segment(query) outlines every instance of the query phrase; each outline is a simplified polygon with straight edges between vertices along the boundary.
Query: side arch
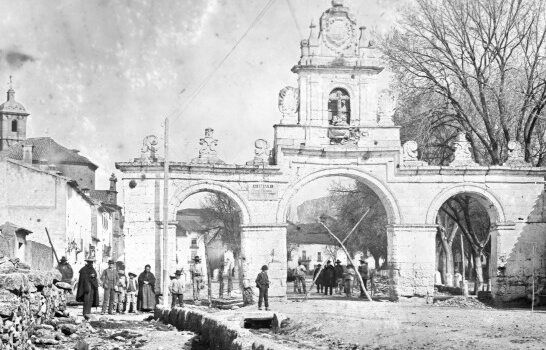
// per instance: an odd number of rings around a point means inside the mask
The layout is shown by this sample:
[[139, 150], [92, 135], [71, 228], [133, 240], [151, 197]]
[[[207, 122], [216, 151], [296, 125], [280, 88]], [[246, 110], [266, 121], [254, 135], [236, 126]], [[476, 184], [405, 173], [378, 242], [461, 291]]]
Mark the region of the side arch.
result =
[[171, 218], [176, 217], [176, 213], [181, 203], [191, 195], [203, 192], [216, 192], [221, 193], [229, 197], [237, 204], [241, 211], [241, 225], [247, 225], [251, 223], [248, 205], [245, 199], [235, 190], [223, 183], [216, 181], [203, 181], [178, 189], [171, 198], [169, 203], [169, 207]]
[[297, 192], [306, 185], [313, 181], [321, 178], [337, 176], [348, 177], [363, 183], [370, 187], [377, 195], [381, 201], [386, 211], [389, 224], [401, 224], [403, 221], [400, 213], [399, 206], [395, 197], [385, 185], [378, 179], [360, 170], [352, 168], [335, 168], [320, 170], [309, 174], [290, 186], [286, 190], [278, 204], [276, 218], [277, 223], [284, 223], [290, 202]]
[[506, 219], [503, 206], [497, 198], [483, 186], [475, 184], [468, 183], [466, 184], [459, 184], [443, 190], [438, 194], [435, 197], [428, 208], [426, 216], [426, 224], [435, 225], [436, 223], [436, 217], [442, 205], [450, 198], [458, 194], [467, 194], [474, 195], [476, 199], [478, 199], [487, 211], [490, 217], [491, 223], [504, 223]]

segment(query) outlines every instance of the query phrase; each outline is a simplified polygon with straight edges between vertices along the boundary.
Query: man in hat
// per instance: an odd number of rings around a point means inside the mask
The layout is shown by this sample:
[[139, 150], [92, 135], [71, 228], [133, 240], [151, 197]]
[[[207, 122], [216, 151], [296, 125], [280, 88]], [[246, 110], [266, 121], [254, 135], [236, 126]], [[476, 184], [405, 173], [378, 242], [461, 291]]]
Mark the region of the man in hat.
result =
[[105, 314], [108, 309], [108, 314], [112, 314], [116, 296], [116, 288], [119, 279], [117, 271], [115, 267], [115, 262], [112, 260], [108, 260], [108, 268], [103, 271], [101, 277], [101, 282], [104, 292], [102, 310], [101, 314]]
[[77, 287], [76, 301], [83, 302], [83, 314], [84, 318], [88, 319], [91, 312], [91, 307], [98, 307], [99, 303], [98, 286], [97, 273], [93, 266], [95, 259], [90, 253], [89, 255], [85, 260], [86, 264], [79, 272], [78, 289]]
[[73, 272], [73, 270], [66, 257], [62, 256], [57, 268], [61, 274], [62, 278], [61, 277], [61, 282], [72, 284]]
[[336, 294], [342, 294], [343, 286], [343, 278], [344, 270], [340, 260], [338, 258], [335, 263], [334, 270], [335, 274], [335, 280]]
[[183, 307], [183, 295], [185, 291], [185, 286], [186, 282], [185, 277], [182, 270], [177, 270], [175, 273], [175, 278], [171, 282], [169, 288], [172, 298], [172, 302], [171, 307], [173, 308], [177, 306]]
[[[368, 263], [364, 260], [361, 257], [360, 262], [360, 266], [358, 267], [358, 271], [361, 276], [364, 286], [365, 287], [367, 291], [368, 285], [367, 287], [367, 282], [370, 276], [369, 272]], [[362, 285], [360, 285], [360, 297], [365, 297], [365, 295], [364, 290]]]
[[270, 284], [267, 273], [268, 267], [267, 265], [262, 265], [261, 271], [258, 275], [256, 279], [256, 286], [259, 290], [258, 310], [262, 310], [262, 302], [263, 300], [266, 310], [269, 310], [268, 295], [268, 289]]
[[331, 263], [331, 260], [328, 260], [325, 268], [324, 269], [322, 278], [322, 282], [324, 286], [324, 295], [328, 295], [328, 288], [329, 290], [329, 295], [332, 295], [333, 288], [335, 285], [336, 280], [335, 279], [335, 270]]
[[203, 278], [204, 274], [203, 267], [201, 263], [201, 260], [199, 256], [194, 256], [194, 263], [190, 267], [190, 274], [192, 279], [193, 291], [193, 297], [194, 301], [199, 301], [200, 299], [199, 293], [203, 286]]
[[130, 313], [136, 313], [136, 304], [138, 287], [136, 279], [134, 279], [138, 276], [133, 272], [129, 272], [128, 277], [129, 275], [129, 278], [127, 282], [127, 295], [126, 299], [127, 307], [127, 311]]

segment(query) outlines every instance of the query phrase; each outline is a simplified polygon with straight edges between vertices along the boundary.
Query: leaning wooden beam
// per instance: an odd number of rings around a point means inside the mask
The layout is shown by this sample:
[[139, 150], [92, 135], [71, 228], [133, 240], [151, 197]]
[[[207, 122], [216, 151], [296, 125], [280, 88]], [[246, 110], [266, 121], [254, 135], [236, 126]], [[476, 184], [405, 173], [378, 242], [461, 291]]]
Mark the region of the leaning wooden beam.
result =
[[347, 250], [342, 242], [338, 239], [336, 235], [332, 233], [330, 229], [321, 221], [319, 221], [326, 229], [332, 237], [337, 240], [341, 247], [344, 251], [346, 255], [349, 262], [355, 267], [355, 271], [359, 280], [360, 285], [369, 301], [372, 301], [371, 297], [364, 285], [362, 278], [349, 254], [348, 250]]

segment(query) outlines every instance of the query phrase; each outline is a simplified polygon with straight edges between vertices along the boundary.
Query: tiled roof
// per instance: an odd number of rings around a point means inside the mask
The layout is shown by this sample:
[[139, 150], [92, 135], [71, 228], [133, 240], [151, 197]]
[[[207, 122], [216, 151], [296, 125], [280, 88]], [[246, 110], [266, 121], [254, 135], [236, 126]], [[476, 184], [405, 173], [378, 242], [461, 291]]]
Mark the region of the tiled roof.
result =
[[20, 233], [29, 234], [33, 232], [29, 230], [6, 221], [3, 225], [0, 225], [0, 232], [3, 234], [9, 233], [13, 234], [17, 232], [22, 232]]
[[93, 163], [87, 158], [79, 154], [75, 151], [67, 148], [59, 144], [49, 137], [39, 137], [37, 138], [29, 138], [24, 141], [19, 142], [10, 147], [8, 157], [17, 160], [22, 160], [23, 156], [23, 145], [30, 144], [34, 146], [33, 151], [33, 162], [37, 162], [44, 160], [49, 163], [56, 164], [72, 164], [89, 165], [94, 171], [99, 167]]
[[318, 223], [300, 224], [289, 223], [287, 230], [287, 242], [295, 244], [313, 244], [334, 245], [336, 244], [335, 240], [331, 237], [324, 227]]
[[190, 232], [196, 232], [205, 231], [213, 228], [217, 228], [223, 224], [218, 221], [207, 221], [207, 209], [184, 209], [177, 212], [176, 218], [178, 222], [178, 226], [184, 230]]

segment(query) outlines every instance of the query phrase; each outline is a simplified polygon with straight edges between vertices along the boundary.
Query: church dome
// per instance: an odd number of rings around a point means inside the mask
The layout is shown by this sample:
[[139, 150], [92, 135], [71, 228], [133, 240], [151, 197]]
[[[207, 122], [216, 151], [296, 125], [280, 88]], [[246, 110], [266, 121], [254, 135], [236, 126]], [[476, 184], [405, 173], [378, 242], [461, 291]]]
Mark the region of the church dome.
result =
[[16, 114], [23, 115], [29, 115], [24, 106], [20, 103], [16, 101], [15, 102], [14, 94], [15, 96], [15, 92], [11, 87], [7, 92], [7, 101], [0, 105], [0, 113]]

